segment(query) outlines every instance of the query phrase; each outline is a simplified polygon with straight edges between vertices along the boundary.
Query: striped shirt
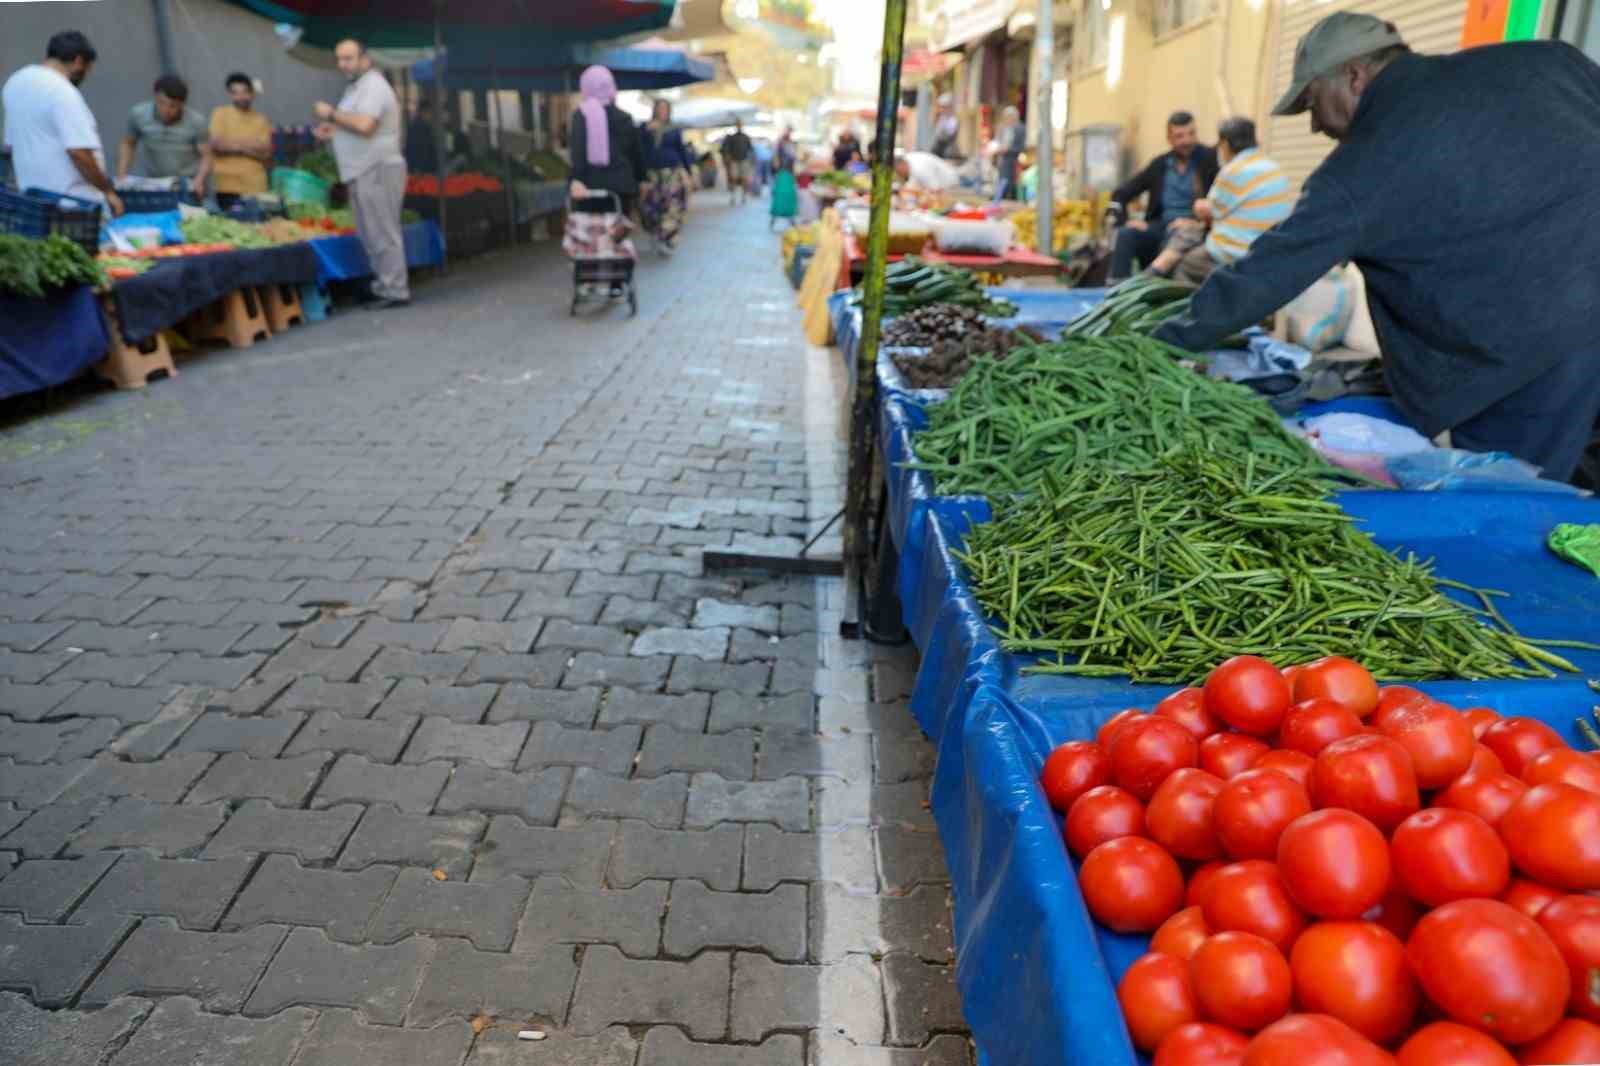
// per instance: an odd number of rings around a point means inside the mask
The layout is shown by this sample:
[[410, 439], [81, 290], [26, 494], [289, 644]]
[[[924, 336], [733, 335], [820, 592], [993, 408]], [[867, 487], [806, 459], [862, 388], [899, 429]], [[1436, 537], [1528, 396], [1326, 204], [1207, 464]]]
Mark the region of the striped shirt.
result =
[[1254, 147], [1239, 153], [1221, 168], [1210, 192], [1210, 199], [1213, 205], [1213, 220], [1206, 241], [1207, 252], [1219, 263], [1230, 264], [1245, 254], [1259, 236], [1289, 216], [1294, 206], [1294, 199], [1288, 180], [1281, 167]]

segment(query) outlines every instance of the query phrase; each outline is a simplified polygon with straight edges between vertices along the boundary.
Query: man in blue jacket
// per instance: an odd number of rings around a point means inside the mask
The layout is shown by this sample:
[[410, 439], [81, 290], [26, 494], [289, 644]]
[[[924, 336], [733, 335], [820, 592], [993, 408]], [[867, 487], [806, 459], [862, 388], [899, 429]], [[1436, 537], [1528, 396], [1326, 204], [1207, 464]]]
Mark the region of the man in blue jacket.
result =
[[1193, 350], [1204, 349], [1276, 311], [1337, 264], [1351, 259], [1362, 269], [1389, 385], [1402, 411], [1429, 437], [1449, 429], [1454, 447], [1511, 452], [1559, 480], [1571, 477], [1600, 414], [1600, 331], [1600, 247], [1583, 238], [1600, 224], [1600, 68], [1571, 46], [1555, 42], [1526, 42], [1483, 47], [1441, 57], [1412, 54], [1393, 25], [1368, 15], [1340, 12], [1319, 21], [1297, 46], [1293, 83], [1274, 111], [1284, 115], [1310, 111], [1312, 127], [1340, 143], [1306, 182], [1293, 215], [1257, 240], [1244, 258], [1215, 272], [1195, 295], [1188, 314], [1161, 327], [1156, 337]]

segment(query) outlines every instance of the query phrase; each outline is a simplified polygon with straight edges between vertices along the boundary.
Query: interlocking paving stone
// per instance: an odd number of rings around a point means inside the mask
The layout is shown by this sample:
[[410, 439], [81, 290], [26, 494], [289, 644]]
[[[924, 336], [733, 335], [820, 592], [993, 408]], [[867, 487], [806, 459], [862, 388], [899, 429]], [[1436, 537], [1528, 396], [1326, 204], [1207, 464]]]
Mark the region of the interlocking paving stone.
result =
[[192, 1063], [207, 1066], [287, 1066], [317, 1018], [314, 1011], [295, 1007], [268, 1019], [253, 1019], [202, 1012], [198, 1002], [184, 996], [161, 1001], [114, 1060], [115, 1066], [169, 1066]]
[[376, 865], [352, 872], [303, 867], [289, 855], [268, 855], [220, 923], [223, 930], [236, 930], [267, 923], [322, 927], [332, 939], [349, 942], [364, 941], [368, 924], [396, 879], [397, 867]]
[[380, 1063], [384, 1066], [452, 1066], [461, 1061], [473, 1039], [473, 1032], [466, 1022], [446, 1022], [428, 1030], [367, 1025], [358, 1015], [336, 1010], [322, 1012], [310, 1035], [304, 1042], [294, 1066], [352, 1066], [357, 1063]]
[[741, 627], [767, 633], [777, 633], [779, 625], [779, 611], [776, 607], [729, 603], [707, 597], [696, 600], [692, 624], [698, 627]]
[[918, 780], [925, 781], [932, 777], [937, 761], [937, 749], [919, 735], [883, 735], [875, 738], [874, 745], [875, 769], [874, 779], [881, 784], [887, 784]]
[[174, 752], [210, 752], [217, 753], [240, 752], [259, 758], [272, 758], [278, 755], [300, 727], [306, 716], [298, 712], [288, 712], [271, 717], [233, 715], [217, 711], [206, 711], [185, 731], [175, 747]]
[[584, 729], [568, 728], [553, 722], [539, 722], [534, 724], [517, 765], [519, 769], [544, 766], [570, 766], [591, 767], [619, 775], [626, 774], [632, 766], [643, 731], [637, 726], [620, 726], [614, 729], [591, 731]]
[[629, 650], [631, 654], [640, 656], [659, 655], [675, 655], [692, 656], [711, 661], [721, 661], [728, 652], [730, 632], [727, 627], [705, 628], [648, 628], [634, 640]]
[[519, 654], [531, 651], [543, 625], [543, 619], [534, 617], [511, 622], [487, 622], [474, 619], [460, 618], [452, 621], [439, 644], [440, 651], [486, 651]]
[[130, 918], [105, 914], [85, 923], [69, 925], [25, 925], [19, 916], [0, 915], [0, 986], [27, 989], [36, 1004], [47, 1007], [64, 1006], [81, 989], [115, 948], [133, 922]]
[[107, 1007], [94, 1011], [47, 1010], [36, 1007], [24, 996], [14, 992], [0, 992], [0, 1048], [5, 1048], [9, 1066], [101, 1066], [151, 1010], [151, 1004], [130, 997], [119, 1000]]
[[422, 619], [446, 619], [469, 618], [491, 622], [504, 621], [519, 598], [519, 594], [513, 591], [480, 595], [431, 595], [418, 617]]
[[781, 885], [767, 893], [714, 892], [698, 881], [688, 880], [673, 883], [663, 938], [663, 948], [668, 955], [687, 957], [706, 947], [746, 948], [763, 950], [778, 960], [801, 961], [806, 955], [806, 922], [797, 914], [807, 891], [800, 885]]
[[562, 679], [563, 687], [576, 688], [588, 685], [612, 686], [650, 690], [658, 689], [666, 679], [674, 660], [666, 656], [627, 656], [603, 655], [592, 652], [581, 652], [573, 660]]
[[891, 892], [905, 892], [918, 883], [947, 884], [950, 880], [941, 840], [935, 833], [909, 831], [898, 827], [884, 826], [874, 831], [885, 890]]
[[[556, 687], [561, 682], [568, 668], [569, 655], [564, 650], [526, 654], [491, 652], [476, 652], [460, 680], [464, 684], [484, 682], [521, 684], [541, 689]], [[564, 686], [570, 688], [581, 688], [586, 683], [578, 682]]]
[[628, 956], [649, 957], [658, 954], [662, 936], [661, 922], [668, 895], [667, 882], [651, 880], [625, 890], [610, 890], [587, 886], [575, 886], [562, 876], [544, 876], [535, 881], [516, 935], [515, 952], [522, 953], [539, 952], [554, 944], [601, 943], [616, 945]]
[[360, 755], [372, 762], [395, 763], [419, 721], [416, 717], [363, 719], [347, 717], [331, 710], [315, 712], [282, 753], [289, 756], [318, 751]]
[[740, 864], [744, 829], [735, 825], [722, 825], [709, 830], [660, 830], [644, 822], [623, 821], [618, 828], [608, 875], [608, 883], [617, 888], [629, 888], [647, 879], [697, 879], [718, 890], [731, 891], [739, 887]]
[[947, 891], [941, 886], [921, 886], [904, 896], [859, 896], [836, 884], [813, 884], [810, 891], [811, 954], [813, 961], [838, 962], [851, 952], [867, 951], [880, 956], [895, 951], [907, 952], [929, 962], [944, 963], [951, 961], [953, 943]]
[[381, 648], [396, 647], [421, 652], [430, 652], [436, 649], [449, 627], [448, 622], [396, 622], [373, 618], [367, 618], [352, 637], [352, 641], [375, 645]]
[[678, 627], [687, 623], [691, 612], [685, 606], [645, 600], [639, 600], [623, 595], [608, 598], [600, 618], [601, 624], [634, 628], [643, 628], [653, 626], [667, 628]]
[[621, 655], [627, 653], [630, 643], [630, 636], [623, 629], [606, 626], [577, 624], [562, 618], [553, 618], [543, 626], [536, 646], [541, 651], [561, 649], [571, 653], [582, 651], [596, 652], [606, 655]]
[[434, 760], [446, 760], [481, 764], [491, 767], [505, 769], [514, 765], [531, 728], [527, 722], [509, 722], [498, 725], [464, 725], [445, 718], [425, 717], [413, 735], [401, 759], [402, 763], [424, 763]]
[[213, 860], [163, 859], [137, 852], [125, 854], [98, 883], [74, 914], [75, 922], [103, 914], [175, 917], [181, 929], [212, 930], [255, 864], [248, 856]]
[[829, 881], [843, 886], [853, 893], [875, 893], [877, 885], [870, 832], [864, 828], [852, 828], [812, 833], [790, 833], [771, 825], [753, 824], [745, 828], [745, 847], [742, 886], [745, 890], [764, 891], [782, 882], [808, 882]]
[[806, 781], [796, 776], [768, 782], [730, 782], [715, 774], [698, 772], [692, 778], [684, 824], [692, 828], [708, 827], [723, 822], [768, 822], [792, 831], [802, 831], [810, 828], [810, 794]]
[[463, 876], [471, 864], [474, 845], [482, 835], [486, 819], [473, 815], [435, 817], [401, 812], [385, 803], [370, 806], [346, 846], [338, 864], [341, 869], [359, 869], [376, 863], [391, 863], [441, 869], [451, 876]]
[[99, 682], [91, 682], [80, 686], [53, 711], [56, 716], [104, 717], [117, 719], [124, 724], [147, 722], [155, 718], [170, 697], [171, 686], [130, 688]]
[[497, 690], [493, 684], [465, 685], [452, 685], [407, 678], [399, 681], [374, 713], [374, 719], [422, 716], [446, 718], [462, 724], [476, 724], [482, 720]]
[[448, 781], [450, 764], [438, 762], [415, 766], [389, 765], [371, 762], [362, 755], [341, 755], [323, 779], [311, 801], [311, 807], [322, 808], [347, 802], [389, 804], [403, 811], [422, 813], [430, 811]]
[[473, 655], [467, 652], [418, 652], [400, 648], [386, 647], [364, 668], [363, 676], [370, 678], [413, 678], [450, 683], [460, 677], [470, 664]]
[[623, 779], [590, 767], [576, 768], [564, 802], [562, 818], [564, 822], [598, 818], [633, 818], [647, 821], [661, 828], [676, 828], [682, 825], [685, 803], [689, 787], [689, 777], [685, 774], [669, 774], [649, 779]]
[[181, 805], [154, 803], [139, 797], [125, 797], [117, 800], [109, 810], [97, 817], [65, 846], [68, 855], [81, 855], [108, 848], [146, 848], [166, 857], [180, 857], [201, 847], [223, 822], [226, 812], [224, 805]]
[[776, 734], [763, 738], [757, 758], [756, 777], [767, 781], [791, 775], [840, 778], [849, 781], [871, 782], [872, 778], [872, 760], [871, 737], [864, 735], [831, 737], [797, 734]]
[[823, 1031], [817, 1031], [812, 1034], [807, 1066], [971, 1066], [972, 1062], [967, 1039], [959, 1035], [945, 1034], [932, 1038], [924, 1048], [897, 1048], [857, 1045], [842, 1037]]
[[721, 1038], [726, 1028], [729, 1014], [728, 987], [730, 958], [726, 952], [706, 952], [689, 962], [628, 960], [616, 947], [595, 944], [584, 953], [568, 1025], [578, 1035], [594, 1035], [614, 1023], [635, 1024], [663, 1023], [683, 1026], [692, 1035], [705, 1040]]
[[[613, 1026], [593, 1036], [579, 1037], [560, 1030], [546, 1030], [546, 1039], [538, 1044], [538, 1066], [635, 1066], [639, 1043], [623, 1026]], [[479, 1036], [465, 1066], [526, 1066], [527, 1044], [517, 1039], [516, 1026], [490, 1028]]]
[[730, 664], [707, 662], [698, 658], [678, 656], [672, 660], [671, 675], [667, 683], [668, 690], [674, 692], [704, 691], [713, 693], [731, 691], [752, 695], [759, 695], [767, 690], [770, 671], [765, 663]]
[[239, 806], [207, 845], [204, 854], [208, 858], [269, 853], [295, 854], [304, 862], [328, 861], [336, 856], [363, 813], [359, 805], [345, 804], [322, 810], [285, 809], [263, 800], [249, 800]]
[[490, 723], [519, 720], [556, 722], [568, 725], [587, 726], [593, 722], [601, 697], [601, 690], [593, 687], [572, 690], [540, 688], [519, 684], [500, 685], [499, 693], [489, 710], [486, 720]]
[[23, 861], [0, 880], [0, 911], [17, 912], [28, 922], [57, 922], [66, 916], [101, 878], [119, 857], [116, 853], [104, 853], [75, 860], [43, 860]]
[[[406, 1018], [409, 1027], [428, 1027], [448, 1018], [472, 1018], [481, 1014], [495, 1018], [513, 1041], [520, 1025], [564, 1018], [579, 971], [570, 946], [554, 946], [534, 954], [503, 954], [480, 951], [462, 940], [439, 940]], [[551, 1062], [550, 1053], [561, 1045], [548, 1040], [538, 1047], [538, 1062], [543, 1066]], [[479, 1047], [496, 1031], [492, 1029], [479, 1037]], [[495, 1061], [487, 1056], [476, 1061]]]
[[7, 714], [20, 721], [38, 721], [59, 706], [79, 688], [81, 684], [74, 682], [24, 684], [8, 679], [0, 679], [0, 714]]
[[59, 718], [49, 722], [10, 722], [0, 718], [0, 756], [10, 756], [18, 762], [35, 764], [76, 759], [92, 755], [104, 747], [120, 729], [120, 724], [113, 719]]
[[782, 964], [759, 954], [740, 952], [734, 956], [730, 1030], [734, 1040], [755, 1041], [775, 1030], [821, 1029], [859, 1043], [883, 1044], [885, 1032], [882, 980], [872, 961], [864, 955], [851, 955], [841, 963], [825, 966]]
[[15, 828], [0, 837], [0, 851], [19, 854], [26, 858], [46, 858], [56, 855], [78, 831], [111, 807], [113, 801], [100, 798], [72, 803], [54, 803], [36, 810]]
[[273, 702], [274, 711], [333, 711], [352, 717], [365, 717], [374, 711], [394, 684], [386, 679], [365, 680], [360, 682], [341, 682], [328, 680], [315, 676], [297, 677], [290, 689]]
[[511, 877], [492, 882], [473, 883], [436, 880], [429, 870], [405, 869], [400, 872], [385, 902], [368, 929], [368, 940], [378, 944], [394, 943], [414, 933], [466, 938], [483, 951], [504, 951], [510, 948], [529, 889], [527, 880]]
[[534, 878], [544, 874], [561, 874], [577, 885], [600, 885], [611, 845], [612, 826], [605, 822], [570, 829], [527, 826], [519, 817], [498, 815], [493, 817], [483, 843], [479, 847], [471, 878], [473, 882], [491, 882], [510, 875]]
[[247, 654], [223, 656], [202, 655], [192, 651], [180, 651], [150, 676], [150, 683], [194, 684], [207, 685], [225, 689], [237, 688], [268, 658], [261, 654]]
[[[330, 683], [352, 683], [374, 657], [376, 649], [370, 645], [354, 645], [346, 647], [324, 648], [292, 642], [265, 663], [258, 672], [264, 677], [287, 676], [300, 680], [318, 679]], [[337, 706], [326, 703], [302, 705], [291, 703], [288, 708], [313, 710]]]
[[647, 729], [635, 772], [642, 777], [651, 777], [674, 771], [691, 772], [714, 772], [729, 780], [749, 779], [755, 754], [755, 736], [750, 733], [715, 735], [686, 732], [664, 725], [652, 725]]
[[139, 685], [173, 660], [174, 655], [166, 653], [127, 654], [111, 655], [95, 651], [85, 651], [72, 657], [58, 670], [50, 672], [55, 681], [100, 681], [123, 687]]
[[817, 779], [817, 823], [819, 827], [832, 828], [848, 825], [898, 826], [910, 830], [932, 832], [936, 830], [928, 800], [929, 782], [915, 781], [874, 787], [868, 783], [825, 777]]
[[538, 771], [516, 772], [469, 765], [457, 767], [436, 806], [438, 813], [469, 811], [515, 814], [534, 824], [555, 825], [572, 770], [565, 767], [553, 767]]
[[369, 1022], [399, 1026], [434, 945], [428, 939], [414, 937], [392, 946], [372, 945], [350, 946], [329, 940], [320, 929], [293, 928], [244, 1005], [245, 1015], [265, 1017], [291, 1006], [328, 1006], [358, 1009]]
[[602, 726], [628, 723], [645, 725], [660, 724], [671, 725], [685, 732], [698, 733], [705, 728], [711, 698], [703, 693], [692, 693], [681, 695], [667, 695], [639, 692], [625, 688], [613, 688], [608, 691], [598, 717], [598, 724]]
[[776, 1034], [757, 1046], [741, 1046], [693, 1042], [679, 1030], [671, 1027], [657, 1026], [647, 1030], [641, 1048], [639, 1066], [803, 1066], [805, 1050], [802, 1038], [793, 1034]]
[[333, 756], [328, 753], [315, 752], [295, 757], [257, 759], [239, 752], [222, 755], [188, 793], [185, 803], [203, 804], [222, 799], [233, 801], [265, 799], [281, 807], [297, 807], [302, 804], [320, 779]]
[[243, 932], [194, 932], [181, 930], [168, 918], [145, 918], [121, 946], [84, 993], [79, 1003], [84, 1006], [103, 1005], [122, 995], [186, 995], [197, 999], [209, 1010], [236, 1014], [288, 932], [283, 926], [262, 926]]
[[924, 1043], [932, 1032], [965, 1028], [959, 997], [949, 968], [924, 962], [910, 955], [897, 952], [883, 957], [882, 968], [890, 1038], [889, 1043], [919, 1045]]

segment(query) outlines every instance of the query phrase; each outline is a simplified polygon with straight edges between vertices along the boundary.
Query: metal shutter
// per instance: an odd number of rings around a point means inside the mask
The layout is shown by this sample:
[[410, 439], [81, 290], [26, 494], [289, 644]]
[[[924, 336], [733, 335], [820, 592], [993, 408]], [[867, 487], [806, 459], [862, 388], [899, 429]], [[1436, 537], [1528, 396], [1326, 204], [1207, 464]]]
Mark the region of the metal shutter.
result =
[[[1309, 0], [1283, 0], [1280, 8], [1272, 68], [1272, 95], [1264, 102], [1268, 111], [1291, 82], [1294, 53], [1299, 40], [1319, 19], [1336, 10], [1346, 10], [1369, 13], [1394, 22], [1409, 45], [1417, 52], [1438, 54], [1458, 50], [1467, 8], [1466, 0], [1360, 0], [1326, 3]], [[1265, 142], [1270, 156], [1282, 166], [1296, 189], [1331, 150], [1335, 142], [1321, 135], [1311, 133], [1309, 115], [1268, 118]]]

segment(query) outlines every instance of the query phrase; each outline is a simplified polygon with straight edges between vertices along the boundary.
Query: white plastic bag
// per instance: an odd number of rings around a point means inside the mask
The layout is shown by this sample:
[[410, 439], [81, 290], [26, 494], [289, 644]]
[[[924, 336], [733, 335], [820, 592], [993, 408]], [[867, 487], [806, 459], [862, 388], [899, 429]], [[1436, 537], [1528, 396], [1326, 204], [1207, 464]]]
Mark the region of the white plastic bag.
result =
[[1342, 268], [1335, 268], [1283, 308], [1281, 314], [1286, 319], [1288, 339], [1313, 352], [1318, 352], [1340, 344], [1354, 311], [1356, 295], [1354, 283]]
[[1003, 256], [1012, 243], [1014, 228], [1010, 221], [943, 220], [936, 225], [935, 236], [936, 244], [940, 251], [963, 254]]

